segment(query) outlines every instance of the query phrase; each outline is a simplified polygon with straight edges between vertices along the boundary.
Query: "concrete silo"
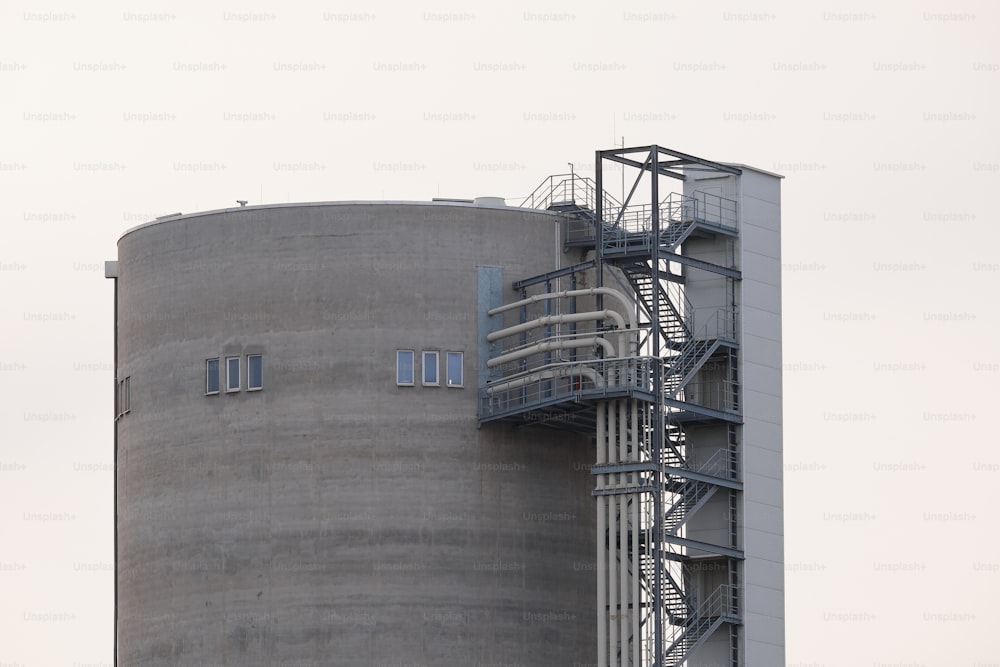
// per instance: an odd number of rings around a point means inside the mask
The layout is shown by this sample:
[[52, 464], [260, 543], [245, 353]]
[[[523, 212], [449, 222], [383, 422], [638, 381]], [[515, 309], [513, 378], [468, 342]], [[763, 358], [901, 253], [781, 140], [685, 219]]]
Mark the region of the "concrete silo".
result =
[[117, 421], [118, 653], [122, 665], [394, 665], [559, 664], [588, 661], [592, 653], [594, 511], [587, 465], [593, 445], [581, 434], [477, 426], [477, 283], [480, 273], [516, 280], [552, 268], [558, 223], [549, 213], [462, 202], [311, 204], [249, 207], [164, 218], [128, 231], [120, 240], [116, 271], [119, 405]]
[[[780, 664], [784, 663], [781, 456], [780, 176], [745, 166], [714, 162], [653, 145], [596, 152], [594, 179], [570, 174], [550, 177], [517, 209], [500, 201], [356, 202], [257, 206], [162, 218], [125, 233], [106, 274], [116, 280], [116, 645], [121, 665], [569, 665], [676, 666]], [[603, 176], [606, 162], [622, 168], [622, 192], [612, 195]]]

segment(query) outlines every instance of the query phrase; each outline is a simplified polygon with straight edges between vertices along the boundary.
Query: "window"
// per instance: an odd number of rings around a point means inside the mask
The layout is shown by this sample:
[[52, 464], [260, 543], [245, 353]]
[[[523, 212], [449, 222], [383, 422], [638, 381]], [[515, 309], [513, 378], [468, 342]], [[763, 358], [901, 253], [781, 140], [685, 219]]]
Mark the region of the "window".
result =
[[424, 351], [422, 360], [423, 380], [423, 385], [428, 386], [439, 386], [438, 368], [439, 356], [439, 352], [435, 351]]
[[464, 354], [461, 352], [448, 352], [446, 356], [446, 381], [448, 387], [463, 387], [463, 368]]
[[130, 412], [130, 376], [116, 383], [116, 419], [121, 417]]
[[248, 391], [262, 390], [262, 355], [247, 355], [248, 371]]
[[414, 386], [414, 352], [410, 350], [397, 350], [397, 385], [402, 386]]
[[226, 357], [226, 392], [236, 392], [240, 390], [240, 357]]
[[206, 395], [218, 394], [220, 390], [220, 366], [218, 358], [206, 359]]

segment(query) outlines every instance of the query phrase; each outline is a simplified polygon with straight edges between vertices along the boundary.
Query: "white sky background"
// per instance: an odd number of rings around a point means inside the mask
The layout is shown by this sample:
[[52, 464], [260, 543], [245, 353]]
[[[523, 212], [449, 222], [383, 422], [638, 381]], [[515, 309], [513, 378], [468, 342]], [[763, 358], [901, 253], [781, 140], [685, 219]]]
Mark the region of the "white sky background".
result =
[[714, 160], [740, 162], [783, 173], [783, 208], [787, 613], [788, 665], [998, 665], [1000, 571], [998, 434], [989, 423], [997, 408], [1000, 353], [995, 345], [1000, 259], [995, 199], [999, 177], [1000, 5], [990, 2], [527, 3], [374, 3], [37, 2], [5, 0], [0, 6], [0, 526], [0, 665], [47, 666], [112, 663], [112, 282], [103, 278], [103, 261], [116, 257], [116, 240], [124, 230], [163, 214], [269, 202], [527, 195], [545, 176], [569, 169], [590, 175], [596, 149], [655, 143]]

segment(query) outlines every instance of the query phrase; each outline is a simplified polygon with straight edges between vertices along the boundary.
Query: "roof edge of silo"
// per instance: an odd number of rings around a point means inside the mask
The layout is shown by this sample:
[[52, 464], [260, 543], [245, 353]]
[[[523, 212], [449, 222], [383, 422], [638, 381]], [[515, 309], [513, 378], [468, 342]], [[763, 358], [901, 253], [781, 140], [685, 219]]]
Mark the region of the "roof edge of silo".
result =
[[292, 208], [347, 206], [433, 206], [487, 208], [522, 212], [531, 212], [547, 215], [554, 215], [553, 212], [529, 207], [511, 206], [501, 197], [489, 197], [470, 199], [457, 199], [435, 198], [430, 201], [416, 200], [357, 200], [277, 203], [231, 207], [186, 213], [179, 212], [156, 217], [154, 220], [137, 225], [128, 229], [119, 236], [118, 241], [137, 231], [160, 224], [206, 216], [257, 210]]

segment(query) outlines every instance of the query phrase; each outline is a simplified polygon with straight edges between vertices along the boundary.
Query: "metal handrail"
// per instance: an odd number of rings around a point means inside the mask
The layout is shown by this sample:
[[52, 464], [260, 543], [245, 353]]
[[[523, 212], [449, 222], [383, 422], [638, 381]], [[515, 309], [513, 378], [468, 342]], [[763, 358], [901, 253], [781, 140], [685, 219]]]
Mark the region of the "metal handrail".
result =
[[[544, 209], [553, 203], [559, 201], [578, 201], [578, 197], [584, 204], [583, 208], [595, 209], [597, 187], [595, 182], [592, 178], [571, 173], [552, 175], [543, 180], [541, 184], [527, 197], [523, 200], [521, 207]], [[603, 196], [604, 210], [612, 210], [621, 208], [621, 204], [612, 196], [605, 192]], [[562, 194], [564, 198], [560, 200], [555, 198], [557, 194]], [[565, 199], [567, 191], [571, 197]]]
[[737, 394], [738, 383], [731, 380], [717, 380], [702, 382], [689, 382], [678, 392], [683, 395], [682, 400], [691, 404], [735, 414], [739, 414], [738, 392]]
[[692, 316], [698, 311], [714, 311], [706, 320], [695, 338], [703, 340], [714, 339], [720, 339], [735, 340], [736, 309], [731, 307], [706, 306], [693, 310]]
[[718, 587], [695, 611], [686, 618], [684, 624], [674, 625], [674, 629], [664, 640], [664, 650], [666, 655], [674, 651], [685, 656], [699, 641], [712, 626], [704, 622], [708, 621], [712, 623], [729, 618], [738, 619], [739, 615], [736, 606], [737, 598], [735, 585], [723, 584]]
[[701, 354], [706, 342], [719, 339], [731, 340], [735, 338], [735, 322], [736, 318], [735, 309], [722, 307], [705, 307], [697, 309], [690, 308], [690, 303], [685, 296], [684, 303], [685, 309], [690, 316], [684, 319], [689, 322], [694, 316], [697, 311], [712, 310], [714, 311], [700, 328], [697, 334], [690, 336], [686, 345], [680, 350], [678, 354], [670, 358], [670, 362], [665, 369], [665, 376], [676, 374], [676, 369], [683, 369], [692, 357]]
[[722, 584], [706, 598], [698, 608], [695, 615], [698, 619], [712, 618], [720, 616], [725, 616], [738, 617], [738, 612], [736, 606], [737, 594], [736, 596], [737, 587], [730, 584]]
[[[578, 396], [583, 390], [596, 397], [624, 390], [651, 391], [655, 369], [659, 363], [658, 359], [651, 357], [629, 357], [622, 358], [578, 360], [536, 366], [491, 382], [480, 392], [480, 416], [487, 416], [546, 402]], [[535, 374], [552, 373], [555, 377], [547, 377], [521, 384], [516, 381], [529, 379]], [[603, 383], [599, 386], [588, 376], [596, 371]]]
[[682, 288], [681, 284], [673, 281], [666, 281], [667, 298], [673, 303], [674, 307], [678, 312], [685, 334], [690, 338], [694, 328], [694, 321], [695, 309], [686, 294], [686, 290]]

